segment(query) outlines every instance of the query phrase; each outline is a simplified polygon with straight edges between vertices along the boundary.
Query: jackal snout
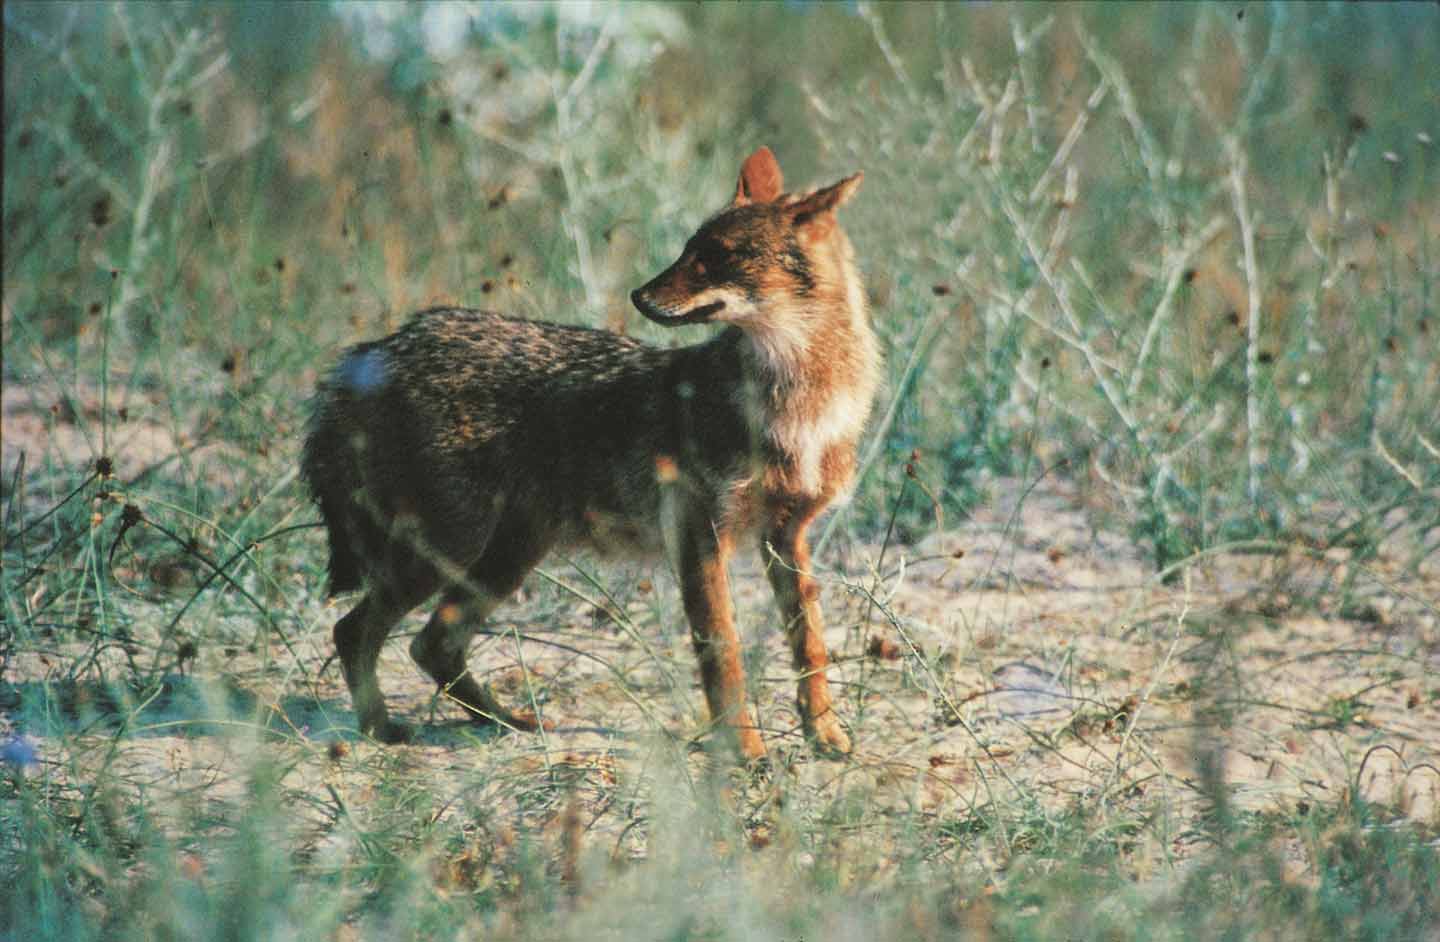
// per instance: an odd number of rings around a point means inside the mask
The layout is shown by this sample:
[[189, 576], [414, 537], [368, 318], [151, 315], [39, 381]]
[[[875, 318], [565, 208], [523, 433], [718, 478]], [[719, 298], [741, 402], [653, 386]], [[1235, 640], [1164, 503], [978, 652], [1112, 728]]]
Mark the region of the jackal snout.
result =
[[676, 326], [703, 322], [724, 310], [725, 304], [723, 300], [718, 300], [696, 306], [687, 306], [686, 301], [694, 297], [694, 291], [682, 291], [674, 282], [678, 280], [673, 266], [646, 285], [633, 291], [630, 296], [633, 304], [648, 319], [663, 326]]

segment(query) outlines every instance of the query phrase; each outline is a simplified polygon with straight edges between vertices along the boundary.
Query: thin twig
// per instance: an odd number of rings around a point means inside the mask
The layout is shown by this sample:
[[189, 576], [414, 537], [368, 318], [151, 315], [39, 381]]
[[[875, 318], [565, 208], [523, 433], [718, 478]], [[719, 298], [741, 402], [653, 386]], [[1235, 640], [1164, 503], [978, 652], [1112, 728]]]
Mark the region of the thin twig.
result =
[[876, 44], [887, 64], [891, 69], [912, 105], [919, 101], [919, 95], [908, 75], [903, 62], [889, 40], [882, 20], [871, 2], [862, 2], [857, 4], [857, 12], [870, 28]]
[[1249, 208], [1246, 182], [1248, 159], [1235, 135], [1226, 137], [1225, 145], [1230, 159], [1230, 180], [1234, 209], [1241, 232], [1244, 270], [1247, 286], [1246, 410], [1247, 438], [1248, 495], [1253, 509], [1259, 507], [1263, 456], [1260, 440], [1261, 417], [1259, 403], [1260, 372], [1259, 363], [1261, 324], [1261, 282], [1255, 244], [1254, 221]]
[[1224, 227], [1224, 218], [1216, 215], [1201, 231], [1185, 241], [1177, 251], [1168, 254], [1164, 261], [1165, 283], [1161, 299], [1152, 314], [1135, 361], [1127, 387], [1127, 395], [1133, 396], [1137, 391], [1144, 372], [1144, 367], [1162, 327], [1167, 321], [1180, 285], [1194, 255], [1210, 242]]
[[1038, 179], [1028, 195], [1028, 202], [1033, 203], [1037, 201], [1048, 187], [1051, 179], [1061, 166], [1066, 165], [1071, 153], [1086, 129], [1090, 120], [1107, 96], [1110, 88], [1109, 82], [1103, 77], [1091, 93], [1084, 106], [1075, 118], [1049, 164]]

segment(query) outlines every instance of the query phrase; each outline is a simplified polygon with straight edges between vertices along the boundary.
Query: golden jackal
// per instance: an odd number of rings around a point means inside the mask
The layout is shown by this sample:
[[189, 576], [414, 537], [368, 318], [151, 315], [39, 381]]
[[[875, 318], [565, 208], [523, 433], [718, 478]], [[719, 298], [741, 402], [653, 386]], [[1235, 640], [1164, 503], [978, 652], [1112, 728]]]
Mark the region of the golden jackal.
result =
[[410, 647], [412, 656], [450, 696], [478, 719], [535, 730], [536, 714], [508, 709], [466, 671], [466, 649], [476, 629], [552, 548], [582, 544], [602, 550], [666, 550], [678, 574], [710, 712], [745, 759], [765, 754], [747, 705], [726, 562], [738, 537], [758, 534], [799, 675], [798, 704], [806, 733], [822, 752], [848, 753], [850, 741], [831, 707], [817, 585], [811, 577], [806, 527], [851, 482], [857, 444], [877, 382], [879, 356], [849, 241], [835, 212], [857, 190], [860, 173], [812, 193], [786, 194], [775, 157], [764, 147], [744, 161], [733, 201], [692, 235], [678, 261], [631, 295], [638, 310], [658, 324], [722, 323], [727, 328], [700, 345], [662, 351], [613, 333], [448, 308], [423, 311], [391, 337], [351, 348], [319, 389], [302, 465], [329, 532], [331, 592], [367, 587], [362, 600], [334, 626], [336, 648], [362, 730], [386, 741], [404, 740], [408, 731], [389, 718], [376, 677], [377, 654], [390, 630], [413, 607], [442, 590], [442, 603]]

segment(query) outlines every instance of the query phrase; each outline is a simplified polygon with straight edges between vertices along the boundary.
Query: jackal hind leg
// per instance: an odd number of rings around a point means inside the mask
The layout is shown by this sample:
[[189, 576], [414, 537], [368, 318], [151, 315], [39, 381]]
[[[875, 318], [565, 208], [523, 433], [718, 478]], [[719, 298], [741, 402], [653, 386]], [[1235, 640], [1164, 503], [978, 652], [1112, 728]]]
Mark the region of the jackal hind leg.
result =
[[339, 620], [334, 628], [333, 636], [343, 675], [352, 698], [360, 731], [382, 742], [395, 743], [409, 741], [412, 733], [405, 725], [390, 719], [379, 684], [376, 670], [381, 649], [390, 632], [405, 614], [433, 590], [433, 586], [412, 585], [411, 590], [402, 594], [382, 587], [372, 588], [350, 612]]
[[794, 668], [799, 675], [797, 686], [797, 704], [806, 736], [821, 755], [842, 756], [851, 752], [851, 742], [834, 710], [826, 671], [829, 661], [823, 638], [823, 617], [819, 603], [819, 587], [810, 574], [811, 563], [806, 528], [814, 514], [791, 515], [765, 533], [764, 542], [774, 549], [774, 557], [763, 544], [762, 551], [769, 579], [775, 594], [791, 649]]
[[[442, 694], [462, 707], [478, 723], [495, 724], [523, 731], [537, 731], [543, 723], [533, 710], [507, 708], [495, 696], [488, 686], [479, 682], [467, 666], [467, 650], [474, 635], [503, 600], [519, 588], [527, 574], [543, 555], [543, 546], [519, 533], [500, 531], [489, 542], [485, 554], [470, 568], [465, 585], [449, 586], [423, 630], [411, 641], [410, 656], [435, 680]], [[547, 721], [544, 728], [554, 728]]]

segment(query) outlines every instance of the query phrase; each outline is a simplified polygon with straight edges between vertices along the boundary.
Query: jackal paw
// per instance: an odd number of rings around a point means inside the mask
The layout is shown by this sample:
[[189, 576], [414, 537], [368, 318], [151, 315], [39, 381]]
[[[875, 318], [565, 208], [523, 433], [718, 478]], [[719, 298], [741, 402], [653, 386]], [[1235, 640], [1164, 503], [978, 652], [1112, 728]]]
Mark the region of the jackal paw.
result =
[[414, 737], [414, 731], [407, 725], [388, 718], [375, 722], [362, 724], [361, 732], [382, 743], [393, 745], [410, 743]]
[[767, 762], [767, 755], [765, 747], [758, 731], [753, 727], [744, 727], [737, 731], [735, 746], [737, 752], [743, 763], [747, 766], [754, 766]]
[[808, 717], [805, 722], [807, 739], [811, 741], [817, 754], [827, 758], [839, 758], [850, 754], [852, 747], [849, 737], [833, 711], [828, 711], [818, 717]]
[[503, 729], [512, 729], [524, 732], [535, 732], [543, 728], [546, 732], [555, 730], [554, 722], [547, 719], [542, 721], [534, 712], [527, 710], [498, 710], [494, 712], [483, 712], [467, 705], [467, 711], [471, 713], [471, 722], [481, 726], [497, 726]]

